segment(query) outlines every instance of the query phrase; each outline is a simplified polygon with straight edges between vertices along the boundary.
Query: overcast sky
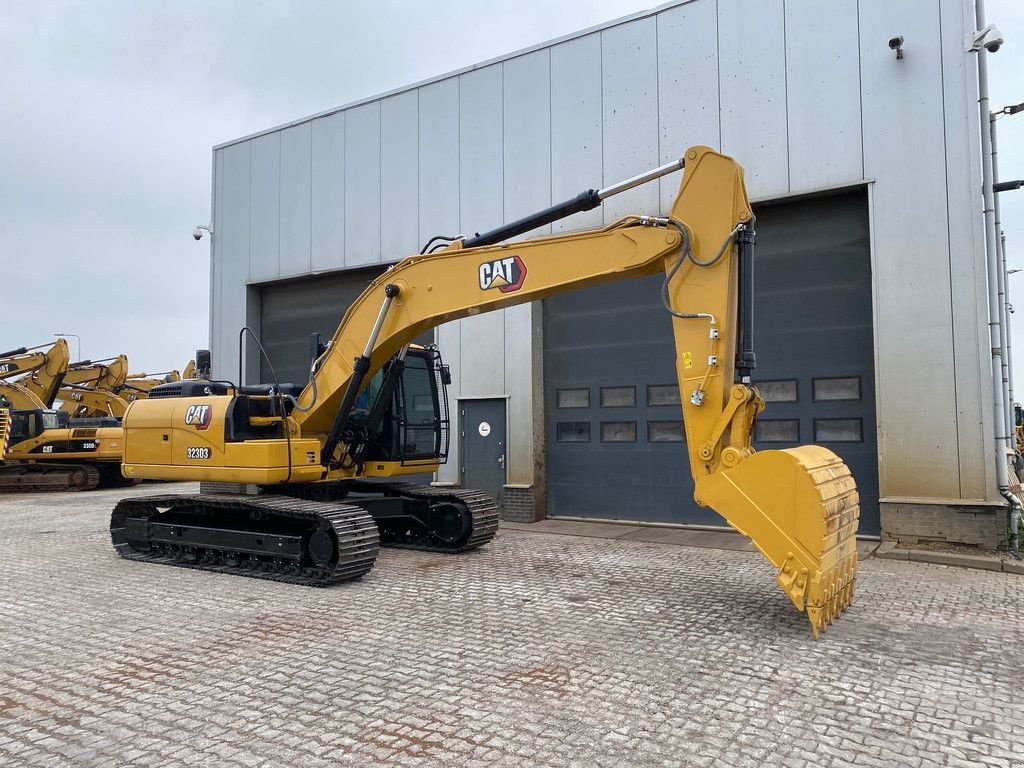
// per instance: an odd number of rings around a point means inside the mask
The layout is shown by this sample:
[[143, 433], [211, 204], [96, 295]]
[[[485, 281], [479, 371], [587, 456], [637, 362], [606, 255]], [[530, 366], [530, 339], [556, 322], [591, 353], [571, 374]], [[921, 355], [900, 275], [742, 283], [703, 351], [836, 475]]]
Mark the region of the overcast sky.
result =
[[[23, 2], [0, 0], [0, 235], [4, 313], [0, 325], [0, 350], [49, 341], [56, 331], [80, 334], [82, 356], [94, 359], [126, 352], [134, 370], [181, 368], [208, 339], [209, 239], [197, 243], [190, 237], [193, 225], [209, 220], [212, 145], [497, 56], [657, 5], [653, 0], [469, 0], [259, 3], [246, 0], [149, 2]], [[1024, 8], [1019, 0], [988, 0], [987, 16], [1001, 27], [1007, 42], [990, 60], [992, 107], [1024, 101]], [[1003, 118], [999, 134], [1001, 178], [1024, 178], [1024, 116]], [[1024, 192], [1002, 195], [1011, 267], [1024, 267]], [[1024, 394], [1024, 275], [1009, 278], [1021, 296], [1016, 326], [1018, 399]]]

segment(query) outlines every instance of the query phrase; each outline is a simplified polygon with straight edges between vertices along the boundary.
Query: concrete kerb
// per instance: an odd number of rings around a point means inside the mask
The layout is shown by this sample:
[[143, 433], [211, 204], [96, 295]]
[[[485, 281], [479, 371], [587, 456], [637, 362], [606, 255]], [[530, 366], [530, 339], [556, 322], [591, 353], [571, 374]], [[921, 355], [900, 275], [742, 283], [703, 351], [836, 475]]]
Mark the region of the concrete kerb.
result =
[[[738, 533], [724, 530], [707, 530], [668, 526], [649, 526], [603, 521], [562, 520], [549, 518], [535, 523], [502, 522], [502, 528], [519, 531], [622, 540], [646, 541], [675, 545], [727, 550], [754, 551], [753, 545]], [[1024, 560], [1016, 560], [1011, 556], [981, 555], [902, 548], [892, 541], [858, 540], [857, 546], [860, 559], [875, 557], [882, 559], [912, 561], [978, 570], [996, 571], [1024, 575]]]

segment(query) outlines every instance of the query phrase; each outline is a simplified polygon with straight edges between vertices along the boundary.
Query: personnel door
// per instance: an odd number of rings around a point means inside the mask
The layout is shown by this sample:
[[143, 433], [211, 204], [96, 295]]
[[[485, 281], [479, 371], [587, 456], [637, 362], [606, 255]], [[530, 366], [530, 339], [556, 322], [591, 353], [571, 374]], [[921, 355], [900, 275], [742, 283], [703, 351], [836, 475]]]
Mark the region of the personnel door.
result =
[[460, 400], [460, 474], [462, 487], [482, 490], [490, 495], [500, 504], [503, 488], [506, 481], [506, 401], [502, 399]]

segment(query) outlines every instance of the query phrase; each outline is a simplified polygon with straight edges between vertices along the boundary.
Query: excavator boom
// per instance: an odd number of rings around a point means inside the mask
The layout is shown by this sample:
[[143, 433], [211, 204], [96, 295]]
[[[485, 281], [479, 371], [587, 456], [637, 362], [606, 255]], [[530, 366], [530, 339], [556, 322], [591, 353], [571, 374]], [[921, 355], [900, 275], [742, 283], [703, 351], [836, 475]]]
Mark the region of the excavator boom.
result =
[[0, 354], [0, 380], [8, 380], [16, 378], [20, 385], [32, 391], [47, 408], [52, 406], [67, 369], [70, 358], [69, 350], [66, 341], [60, 337], [55, 343], [26, 348], [24, 347]]

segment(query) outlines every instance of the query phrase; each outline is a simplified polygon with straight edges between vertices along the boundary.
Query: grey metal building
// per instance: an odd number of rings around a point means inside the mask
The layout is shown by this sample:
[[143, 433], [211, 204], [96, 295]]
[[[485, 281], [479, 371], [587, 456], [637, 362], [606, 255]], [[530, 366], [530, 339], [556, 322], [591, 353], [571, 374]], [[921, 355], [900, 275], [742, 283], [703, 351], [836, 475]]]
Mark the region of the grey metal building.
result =
[[[913, 533], [989, 543], [998, 533], [1003, 503], [996, 492], [975, 59], [963, 50], [963, 36], [974, 28], [971, 0], [820, 2], [816, 0], [694, 0], [676, 3], [214, 147], [211, 338], [216, 375], [237, 379], [239, 327], [257, 329], [283, 379], [305, 381], [309, 332], [332, 333], [351, 299], [387, 264], [416, 252], [431, 235], [481, 231], [676, 158], [689, 144], [709, 144], [741, 161], [758, 217], [757, 332], [760, 382], [769, 404], [755, 439], [762, 448], [818, 441], [838, 452], [850, 464], [862, 493], [862, 533]], [[704, 524], [718, 519], [693, 504], [682, 438], [669, 319], [659, 304], [656, 278], [595, 289], [451, 323], [436, 330], [436, 340], [452, 370], [459, 436], [437, 480], [485, 488], [502, 496], [506, 515], [530, 519], [543, 514]], [[626, 213], [660, 213], [668, 208], [679, 183], [674, 175], [553, 225], [556, 232], [612, 222]], [[250, 382], [261, 375], [256, 354], [246, 354]], [[906, 38], [902, 60], [887, 45], [897, 34]]]

